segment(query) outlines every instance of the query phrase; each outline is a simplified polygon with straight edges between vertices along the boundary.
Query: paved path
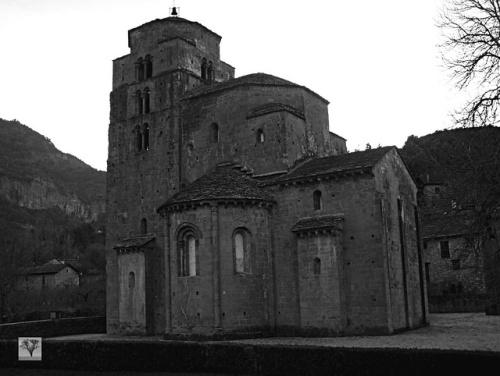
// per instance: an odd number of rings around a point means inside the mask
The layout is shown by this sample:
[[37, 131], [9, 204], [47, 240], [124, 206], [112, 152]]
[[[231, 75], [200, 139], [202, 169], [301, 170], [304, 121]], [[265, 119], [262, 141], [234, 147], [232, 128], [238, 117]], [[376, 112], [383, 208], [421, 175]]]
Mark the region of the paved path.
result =
[[430, 320], [431, 324], [427, 327], [388, 336], [347, 337], [327, 338], [268, 338], [232, 341], [235, 342], [253, 344], [266, 344], [322, 346], [336, 347], [393, 348], [451, 349], [493, 351], [500, 352], [500, 316], [489, 316], [479, 313], [468, 313], [464, 314], [430, 314]]
[[[386, 336], [312, 338], [282, 337], [227, 341], [233, 343], [276, 345], [302, 345], [313, 346], [377, 348], [384, 347], [397, 348], [450, 349], [491, 351], [500, 352], [500, 316], [487, 316], [481, 313], [467, 313], [463, 314], [430, 314], [430, 326], [394, 335]], [[92, 340], [121, 341], [125, 340], [136, 341], [165, 341], [158, 337], [133, 337], [111, 336], [103, 334], [93, 334], [52, 338], [48, 340]]]

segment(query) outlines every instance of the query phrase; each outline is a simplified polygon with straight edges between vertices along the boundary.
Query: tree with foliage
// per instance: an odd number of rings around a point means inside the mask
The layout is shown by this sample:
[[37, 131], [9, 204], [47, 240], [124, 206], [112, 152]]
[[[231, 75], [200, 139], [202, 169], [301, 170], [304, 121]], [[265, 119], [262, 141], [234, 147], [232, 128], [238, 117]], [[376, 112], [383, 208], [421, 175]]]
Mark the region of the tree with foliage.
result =
[[27, 350], [32, 358], [33, 355], [33, 352], [39, 347], [40, 341], [37, 339], [28, 339], [28, 338], [23, 340], [20, 346], [23, 349]]
[[483, 268], [487, 291], [490, 297], [490, 302], [487, 311], [493, 314], [500, 314], [500, 127], [463, 128], [439, 132], [420, 138], [414, 136], [409, 137], [403, 149], [403, 155], [414, 177], [422, 183], [438, 182], [446, 186], [445, 191], [440, 193], [441, 199], [434, 208], [424, 208], [423, 223], [438, 222], [445, 232], [451, 229], [465, 231], [467, 247], [484, 260], [479, 267]]
[[442, 15], [440, 25], [447, 40], [442, 44], [445, 64], [451, 71], [454, 79], [459, 89], [470, 89], [477, 92], [463, 109], [457, 112], [456, 121], [459, 125], [471, 127], [489, 125], [496, 125], [500, 98], [500, 0], [450, 0]]

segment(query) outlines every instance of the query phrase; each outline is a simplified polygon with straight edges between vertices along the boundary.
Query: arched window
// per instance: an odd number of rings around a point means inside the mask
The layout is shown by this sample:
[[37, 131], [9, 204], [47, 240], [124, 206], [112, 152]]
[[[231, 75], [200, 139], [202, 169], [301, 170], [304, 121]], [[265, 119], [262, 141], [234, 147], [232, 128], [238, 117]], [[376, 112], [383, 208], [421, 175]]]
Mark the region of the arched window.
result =
[[313, 271], [314, 275], [318, 275], [321, 274], [321, 262], [320, 258], [316, 257], [313, 261]]
[[313, 192], [313, 204], [314, 210], [320, 210], [322, 206], [322, 203], [321, 198], [322, 194], [321, 191], [317, 190]]
[[144, 91], [144, 113], [149, 113], [150, 111], [150, 92], [149, 88], [145, 88]]
[[201, 78], [204, 80], [208, 79], [207, 78], [207, 62], [206, 58], [204, 58], [202, 59], [201, 70]]
[[150, 55], [147, 55], [145, 58], [145, 78], [151, 78], [153, 74], [153, 70], [152, 59]]
[[138, 115], [143, 113], [143, 100], [141, 91], [138, 90], [136, 93], [136, 105]]
[[147, 226], [147, 222], [146, 218], [142, 218], [141, 220], [140, 227], [140, 232], [142, 235], [147, 234], [148, 230]]
[[197, 256], [198, 240], [192, 228], [188, 228], [180, 234], [178, 241], [178, 276], [194, 276], [198, 275]]
[[264, 135], [264, 131], [262, 129], [258, 129], [256, 135], [256, 136], [257, 143], [264, 143], [265, 139]]
[[140, 128], [138, 124], [136, 127], [135, 133], [136, 135], [136, 147], [137, 151], [141, 151], [142, 149], [143, 142], [142, 141], [142, 133]]
[[209, 82], [211, 82], [215, 79], [214, 78], [213, 64], [211, 60], [208, 65], [207, 72], [207, 78]]
[[234, 267], [236, 273], [251, 273], [250, 248], [250, 236], [249, 232], [244, 229], [239, 229], [234, 232], [233, 238], [234, 256]]
[[217, 123], [212, 123], [211, 126], [211, 141], [214, 143], [218, 143], [219, 139], [219, 127]]
[[149, 150], [150, 144], [149, 142], [150, 136], [149, 126], [146, 122], [143, 127], [143, 137], [142, 135], [143, 141], [143, 148], [145, 151]]
[[136, 64], [137, 74], [137, 80], [140, 81], [144, 80], [144, 75], [145, 71], [144, 70], [144, 66], [143, 59], [141, 58], [139, 58]]
[[132, 271], [130, 271], [129, 274], [128, 282], [128, 286], [130, 290], [133, 290], [135, 286], [135, 273]]

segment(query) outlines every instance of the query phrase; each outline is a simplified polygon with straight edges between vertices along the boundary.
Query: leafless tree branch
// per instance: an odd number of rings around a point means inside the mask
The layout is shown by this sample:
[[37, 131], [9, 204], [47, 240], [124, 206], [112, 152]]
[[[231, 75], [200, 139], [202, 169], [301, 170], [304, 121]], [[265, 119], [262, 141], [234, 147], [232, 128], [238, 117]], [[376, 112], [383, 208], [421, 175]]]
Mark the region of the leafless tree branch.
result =
[[443, 59], [459, 89], [474, 88], [479, 89], [480, 93], [471, 99], [464, 108], [458, 111], [455, 116], [455, 120], [458, 125], [472, 127], [498, 124], [497, 118], [500, 94], [500, 0], [449, 0], [449, 3], [442, 15], [438, 26], [445, 32], [446, 40], [441, 46], [443, 50]]

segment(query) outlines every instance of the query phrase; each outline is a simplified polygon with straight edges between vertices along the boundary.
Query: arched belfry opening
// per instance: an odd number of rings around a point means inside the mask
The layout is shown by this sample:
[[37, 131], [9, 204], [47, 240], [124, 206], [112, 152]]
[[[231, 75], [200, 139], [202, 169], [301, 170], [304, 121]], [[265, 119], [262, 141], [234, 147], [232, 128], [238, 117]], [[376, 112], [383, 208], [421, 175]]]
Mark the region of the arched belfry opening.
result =
[[144, 91], [144, 113], [149, 113], [150, 111], [150, 92], [149, 88], [145, 88]]
[[150, 133], [149, 124], [147, 123], [145, 123], [143, 127], [143, 148], [145, 151], [149, 150], [150, 146]]
[[145, 75], [146, 79], [151, 78], [153, 74], [153, 64], [151, 55], [146, 55], [145, 60]]
[[139, 125], [137, 125], [135, 129], [135, 135], [136, 147], [136, 151], [140, 151], [142, 150], [143, 142], [142, 137], [142, 133]]
[[143, 112], [143, 100], [142, 93], [139, 89], [137, 92], [136, 90], [136, 110], [137, 114], [142, 114]]
[[213, 82], [214, 80], [214, 73], [213, 64], [211, 60], [208, 64], [207, 73], [207, 79], [209, 82]]
[[139, 58], [136, 63], [136, 79], [137, 81], [141, 81], [144, 80], [145, 72], [144, 66], [144, 62], [142, 58]]

